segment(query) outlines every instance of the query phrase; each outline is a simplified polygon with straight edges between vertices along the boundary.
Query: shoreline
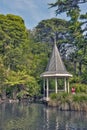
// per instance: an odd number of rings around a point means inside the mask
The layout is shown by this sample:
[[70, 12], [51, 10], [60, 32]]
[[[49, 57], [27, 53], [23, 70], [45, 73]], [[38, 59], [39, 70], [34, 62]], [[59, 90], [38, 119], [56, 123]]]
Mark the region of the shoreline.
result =
[[87, 112], [87, 102], [65, 102], [61, 103], [60, 101], [55, 101], [49, 100], [51, 101], [47, 102], [48, 107], [51, 107], [59, 109], [57, 110], [66, 111], [82, 111]]
[[12, 99], [0, 99], [0, 104], [5, 103], [16, 103], [20, 101], [17, 99], [16, 100]]
[[[50, 100], [48, 101], [43, 102], [45, 101], [37, 101], [37, 103], [41, 103], [41, 102], [45, 105], [49, 107], [56, 108], [61, 111], [80, 111], [87, 112], [87, 102], [86, 101], [82, 102], [74, 102], [76, 101], [70, 102], [66, 102], [68, 101], [64, 102], [54, 100]], [[25, 102], [25, 100], [14, 99], [16, 100], [12, 99], [0, 99], [0, 104], [5, 103], [12, 103]], [[28, 101], [29, 103], [29, 101], [27, 98], [26, 101]], [[33, 102], [35, 102], [34, 100]]]

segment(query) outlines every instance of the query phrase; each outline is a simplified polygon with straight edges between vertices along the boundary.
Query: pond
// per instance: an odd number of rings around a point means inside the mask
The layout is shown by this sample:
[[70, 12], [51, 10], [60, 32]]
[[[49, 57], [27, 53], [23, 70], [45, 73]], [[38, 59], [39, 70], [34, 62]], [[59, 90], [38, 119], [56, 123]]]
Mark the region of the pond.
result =
[[55, 108], [48, 108], [46, 105], [42, 104], [32, 103], [30, 104], [26, 102], [22, 103], [4, 103], [0, 105], [0, 130], [87, 130], [87, 113], [81, 112], [77, 112], [71, 111], [73, 112], [67, 111], [59, 111]]

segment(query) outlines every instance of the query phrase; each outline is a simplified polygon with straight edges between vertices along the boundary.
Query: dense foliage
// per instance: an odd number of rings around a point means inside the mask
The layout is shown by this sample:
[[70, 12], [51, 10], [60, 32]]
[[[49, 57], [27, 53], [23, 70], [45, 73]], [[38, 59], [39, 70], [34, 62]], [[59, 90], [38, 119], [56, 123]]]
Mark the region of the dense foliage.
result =
[[[72, 20], [68, 21], [57, 19], [50, 19], [42, 21], [37, 25], [34, 33], [33, 34], [36, 41], [44, 43], [44, 42], [49, 43], [49, 50], [51, 50], [51, 48], [55, 40], [55, 39], [63, 59], [64, 59], [66, 67], [70, 71], [74, 74], [78, 76], [82, 76], [82, 82], [85, 82], [86, 84], [86, 80], [83, 80], [87, 77], [85, 76], [87, 72], [86, 70], [87, 60], [87, 39], [86, 35], [83, 35], [83, 30], [81, 26], [83, 25], [83, 22], [78, 21], [78, 17], [80, 17], [80, 15], [78, 11], [78, 9], [76, 13], [74, 10], [73, 10], [70, 15], [71, 15], [71, 19]], [[77, 16], [73, 15], [75, 14], [79, 14]], [[67, 64], [68, 63], [70, 64]]]
[[57, 0], [55, 1], [57, 2], [48, 4], [52, 7], [57, 7], [56, 12], [56, 14], [66, 12], [67, 10], [67, 12], [73, 9], [79, 9], [81, 4], [86, 3], [87, 1], [87, 0]]
[[50, 101], [48, 104], [50, 106], [58, 107], [57, 108], [58, 110], [62, 110], [73, 111], [82, 111], [87, 112], [87, 95], [83, 93], [75, 94], [60, 93], [56, 94], [54, 93], [50, 95], [51, 100]]
[[36, 27], [34, 31], [34, 34], [33, 34], [36, 41], [38, 41], [43, 43], [46, 42], [44, 43], [49, 43], [51, 47], [51, 43], [53, 45], [55, 41], [59, 44], [60, 42], [60, 44], [64, 42], [66, 42], [67, 38], [66, 40], [67, 35], [66, 37], [67, 29], [67, 21], [61, 19], [53, 18], [52, 19], [42, 20]]
[[26, 29], [24, 21], [20, 16], [16, 16], [11, 14], [5, 15], [0, 14], [0, 95], [2, 99], [6, 99], [6, 97], [15, 99], [18, 98], [23, 98], [27, 96], [31, 97], [34, 96], [40, 95], [42, 90], [42, 79], [40, 78], [40, 74], [45, 70], [47, 63], [49, 57], [52, 50], [53, 43], [56, 42], [61, 54], [66, 67], [68, 71], [69, 71], [74, 75], [72, 79], [70, 79], [71, 84], [75, 86], [77, 90], [77, 92], [84, 91], [86, 94], [87, 78], [87, 29], [86, 25], [87, 21], [87, 14], [81, 14], [79, 6], [79, 2], [82, 3], [87, 1], [73, 1], [59, 0], [55, 3], [50, 5], [52, 6], [50, 7], [54, 7], [58, 6], [57, 14], [59, 13], [66, 12], [67, 16], [70, 18], [69, 21], [67, 21], [63, 19], [51, 18], [53, 19], [42, 20], [35, 28], [35, 29], [31, 31]]
[[[65, 0], [58, 0], [54, 3], [48, 4], [51, 5], [49, 6], [54, 8], [55, 7], [57, 8], [56, 13], [57, 15], [61, 13], [65, 12], [67, 17], [69, 17], [68, 24], [68, 30], [67, 35], [68, 33], [67, 42], [68, 44], [72, 44], [73, 48], [75, 48], [73, 52], [68, 55], [68, 57], [69, 61], [73, 63], [73, 67], [74, 73], [76, 76], [80, 76], [82, 78], [78, 78], [80, 79], [79, 82], [82, 82], [87, 83], [86, 81], [87, 67], [86, 68], [87, 64], [87, 12], [83, 13], [85, 14], [80, 14], [82, 13], [81, 10], [80, 5], [87, 3], [87, 0], [67, 0], [69, 1]], [[72, 69], [71, 67], [70, 69]]]
[[[47, 51], [47, 49], [46, 45], [38, 43], [35, 43], [31, 37], [31, 35], [30, 31], [26, 29], [23, 19], [21, 17], [9, 14], [7, 15], [0, 15], [0, 94], [2, 99], [5, 99], [7, 95], [7, 97], [16, 99], [17, 97], [20, 98], [20, 97], [22, 98], [26, 96], [32, 96], [39, 95], [40, 91], [40, 72], [41, 74], [43, 70], [47, 60], [46, 56], [47, 54], [43, 52]], [[43, 60], [41, 60], [42, 58], [43, 56]]]
[[73, 94], [61, 93], [58, 94], [52, 93], [50, 96], [51, 99], [56, 101], [60, 101], [61, 103], [68, 102], [77, 102], [75, 101], [80, 102], [82, 102], [87, 101], [87, 95], [83, 93], [84, 94], [78, 93], [80, 94], [75, 94], [71, 95]]

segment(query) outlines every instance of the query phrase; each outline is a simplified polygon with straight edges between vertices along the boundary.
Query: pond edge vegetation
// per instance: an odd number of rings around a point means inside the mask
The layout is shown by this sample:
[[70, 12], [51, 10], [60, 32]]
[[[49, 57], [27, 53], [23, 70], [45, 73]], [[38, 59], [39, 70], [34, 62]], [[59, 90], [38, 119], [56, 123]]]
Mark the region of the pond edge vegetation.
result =
[[70, 94], [63, 92], [65, 93], [60, 92], [57, 94], [53, 93], [50, 95], [50, 99], [47, 103], [48, 106], [51, 107], [55, 107], [59, 110], [63, 110], [62, 111], [64, 110], [69, 111], [82, 111], [87, 112], [87, 94], [83, 93], [78, 93], [74, 94], [68, 93]]

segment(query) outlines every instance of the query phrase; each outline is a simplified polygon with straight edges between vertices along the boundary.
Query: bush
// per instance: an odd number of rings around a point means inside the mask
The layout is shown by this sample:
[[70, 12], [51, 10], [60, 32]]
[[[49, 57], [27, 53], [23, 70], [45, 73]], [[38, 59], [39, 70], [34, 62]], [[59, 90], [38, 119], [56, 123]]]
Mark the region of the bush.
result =
[[58, 100], [65, 101], [67, 99], [68, 95], [69, 94], [64, 92], [60, 92], [56, 94], [57, 93], [54, 93], [50, 94], [50, 98], [53, 100], [55, 100], [60, 101]]
[[50, 93], [50, 98], [53, 100], [57, 99], [57, 94], [56, 93], [52, 93], [51, 95]]
[[74, 83], [75, 84], [71, 84], [71, 88], [74, 86], [76, 90], [76, 93], [87, 93], [87, 85], [86, 84]]
[[72, 76], [74, 77], [70, 78], [70, 83], [81, 83], [81, 77], [77, 76]]
[[74, 95], [73, 97], [73, 101], [78, 102], [82, 102], [87, 101], [87, 95], [85, 94], [81, 94], [83, 95], [80, 94], [78, 95]]

